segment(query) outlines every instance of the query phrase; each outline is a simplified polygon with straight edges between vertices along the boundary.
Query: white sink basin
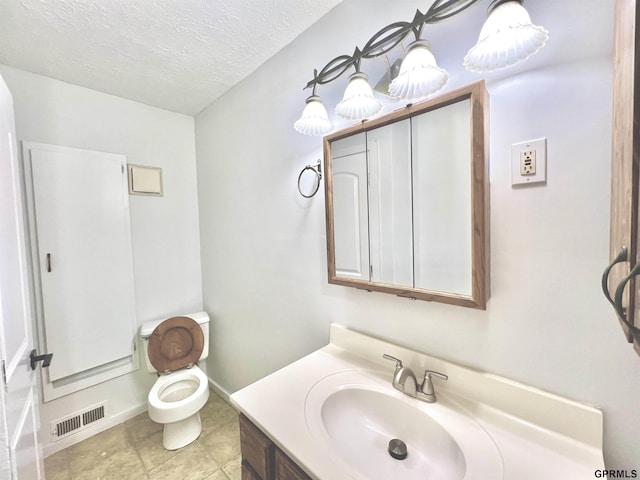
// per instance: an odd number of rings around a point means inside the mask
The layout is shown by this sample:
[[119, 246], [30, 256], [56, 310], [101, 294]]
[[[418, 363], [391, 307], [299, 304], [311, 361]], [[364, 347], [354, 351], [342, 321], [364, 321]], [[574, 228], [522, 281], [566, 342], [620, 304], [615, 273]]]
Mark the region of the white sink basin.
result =
[[[305, 415], [308, 429], [327, 451], [342, 462], [353, 478], [375, 480], [401, 479], [406, 480], [499, 480], [503, 478], [501, 458], [490, 436], [467, 414], [442, 395], [438, 395], [438, 403], [428, 404], [409, 397], [395, 390], [376, 372], [355, 370], [340, 372], [323, 378], [309, 390], [305, 404]], [[394, 459], [387, 450], [391, 439], [400, 439], [406, 444], [408, 456], [402, 460]]]

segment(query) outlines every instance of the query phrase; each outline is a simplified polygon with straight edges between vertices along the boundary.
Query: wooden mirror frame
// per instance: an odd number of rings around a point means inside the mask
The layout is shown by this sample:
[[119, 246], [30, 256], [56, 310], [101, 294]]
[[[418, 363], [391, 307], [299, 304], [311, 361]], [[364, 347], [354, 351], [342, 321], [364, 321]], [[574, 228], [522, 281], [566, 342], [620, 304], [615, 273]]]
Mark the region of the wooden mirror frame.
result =
[[[323, 144], [325, 179], [325, 194], [327, 246], [328, 283], [372, 291], [389, 293], [408, 298], [439, 302], [485, 310], [490, 291], [489, 179], [488, 170], [489, 124], [489, 101], [484, 81], [480, 81], [449, 92], [435, 98], [411, 105], [371, 121], [365, 121], [324, 137]], [[471, 125], [471, 201], [472, 223], [469, 227], [471, 232], [471, 277], [471, 295], [437, 291], [336, 276], [334, 221], [333, 223], [333, 180], [331, 154], [331, 142], [410, 118], [466, 99], [470, 99]]]

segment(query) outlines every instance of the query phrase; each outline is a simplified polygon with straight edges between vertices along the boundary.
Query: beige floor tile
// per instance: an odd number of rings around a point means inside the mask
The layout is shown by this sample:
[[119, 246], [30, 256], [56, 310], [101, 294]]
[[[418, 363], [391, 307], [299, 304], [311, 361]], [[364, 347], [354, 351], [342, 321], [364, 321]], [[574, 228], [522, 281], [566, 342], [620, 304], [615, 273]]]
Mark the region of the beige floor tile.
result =
[[141, 440], [135, 444], [135, 448], [140, 456], [147, 471], [151, 471], [157, 466], [163, 463], [172, 457], [176, 455], [178, 451], [170, 451], [165, 449], [162, 444], [162, 432], [158, 432]]
[[95, 435], [68, 448], [69, 451], [82, 452], [116, 450], [122, 447], [124, 443], [128, 442], [126, 431], [123, 424], [121, 424], [116, 426]]
[[132, 442], [137, 442], [151, 435], [162, 431], [164, 425], [153, 422], [149, 417], [147, 411], [127, 421], [123, 424]]
[[69, 462], [67, 452], [68, 451], [64, 450], [51, 455], [44, 459], [44, 464], [45, 478], [48, 480], [69, 480], [71, 478], [68, 465]]
[[212, 475], [206, 478], [206, 480], [229, 480], [229, 478], [222, 469], [218, 469], [220, 470], [215, 471]]
[[239, 455], [228, 462], [224, 465], [223, 465], [222, 469], [229, 478], [231, 480], [241, 480], [241, 456]]
[[133, 449], [129, 449], [114, 453], [114, 454], [101, 460], [96, 462], [92, 465], [87, 467], [81, 471], [72, 475], [72, 480], [119, 480], [143, 477], [146, 473], [142, 462], [140, 458]]
[[205, 444], [218, 465], [223, 465], [233, 458], [240, 454], [240, 443], [239, 424], [237, 418], [232, 420], [212, 431], [202, 436], [202, 443]]
[[185, 480], [203, 480], [211, 476], [216, 471], [220, 469], [203, 444], [196, 442], [178, 451], [176, 455], [159, 465], [149, 472], [149, 476], [155, 480], [172, 480], [176, 479]]
[[167, 451], [162, 445], [162, 426], [151, 421], [146, 412], [124, 423], [70, 447], [45, 459], [45, 472], [47, 480], [205, 480], [241, 480], [238, 419], [237, 411], [212, 391], [210, 399], [201, 412], [203, 423], [203, 432], [197, 442], [177, 451]]
[[231, 420], [238, 418], [238, 413], [225, 401], [216, 394], [212, 392], [207, 403], [200, 412], [203, 428], [203, 433], [207, 434], [225, 424]]
[[123, 425], [119, 425], [110, 429], [100, 433], [66, 449], [69, 469], [72, 477], [78, 473], [86, 469], [91, 467], [95, 464], [103, 461], [116, 453], [133, 449]]

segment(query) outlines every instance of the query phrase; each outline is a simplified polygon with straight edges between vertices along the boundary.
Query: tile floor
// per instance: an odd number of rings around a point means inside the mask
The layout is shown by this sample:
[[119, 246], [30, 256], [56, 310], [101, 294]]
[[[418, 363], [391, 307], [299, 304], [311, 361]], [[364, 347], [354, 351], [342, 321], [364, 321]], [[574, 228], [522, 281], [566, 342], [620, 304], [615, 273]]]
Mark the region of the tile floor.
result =
[[45, 459], [45, 480], [237, 480], [241, 478], [240, 444], [237, 412], [219, 396], [211, 392], [209, 401], [201, 411], [203, 430], [201, 435], [193, 444], [176, 451], [167, 451], [161, 445], [162, 426], [151, 421], [146, 412], [132, 419], [52, 455]]

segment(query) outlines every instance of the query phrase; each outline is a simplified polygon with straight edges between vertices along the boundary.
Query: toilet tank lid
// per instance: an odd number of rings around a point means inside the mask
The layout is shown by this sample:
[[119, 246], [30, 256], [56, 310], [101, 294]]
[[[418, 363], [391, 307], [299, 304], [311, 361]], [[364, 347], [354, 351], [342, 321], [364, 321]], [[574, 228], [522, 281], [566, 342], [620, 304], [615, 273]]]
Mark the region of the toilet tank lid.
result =
[[[167, 317], [160, 320], [156, 320], [144, 322], [140, 327], [140, 336], [145, 337], [151, 336], [156, 327], [166, 320], [172, 317]], [[199, 324], [203, 324], [210, 321], [209, 315], [205, 312], [196, 312], [196, 313], [176, 315], [173, 315], [173, 317], [187, 317], [192, 319]]]

